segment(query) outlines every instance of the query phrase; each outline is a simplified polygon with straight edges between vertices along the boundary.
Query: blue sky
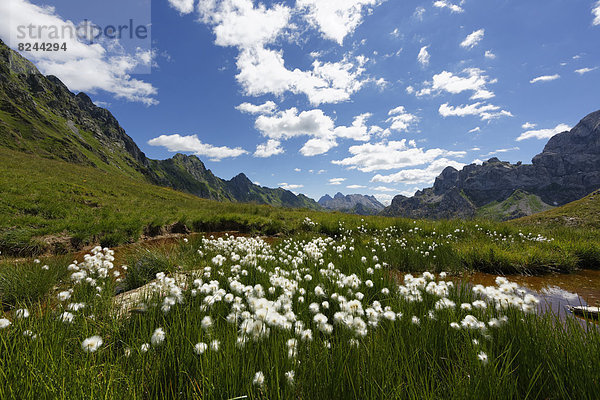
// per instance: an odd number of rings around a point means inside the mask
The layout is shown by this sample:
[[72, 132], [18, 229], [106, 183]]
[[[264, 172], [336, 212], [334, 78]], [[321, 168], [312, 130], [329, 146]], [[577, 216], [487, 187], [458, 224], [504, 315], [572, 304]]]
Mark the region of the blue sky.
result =
[[24, 53], [45, 73], [57, 75], [74, 91], [86, 91], [97, 104], [107, 107], [149, 158], [169, 158], [175, 151], [198, 155], [216, 175], [228, 179], [242, 171], [265, 187], [281, 186], [316, 198], [334, 192], [373, 194], [386, 203], [395, 195], [430, 186], [445, 165], [461, 166], [496, 156], [503, 160], [530, 162], [552, 135], [572, 127], [588, 113], [599, 109], [600, 68], [600, 2], [593, 0], [478, 1], [472, 0], [403, 1], [393, 0], [303, 0], [260, 3], [250, 0], [130, 0], [125, 7], [120, 3], [73, 0], [9, 0], [0, 5], [0, 37], [14, 48], [19, 45], [14, 33], [17, 23], [78, 23], [86, 18], [103, 25], [131, 18], [146, 24], [151, 10], [151, 37], [144, 43], [100, 39], [95, 43], [69, 42], [69, 51], [63, 54]]

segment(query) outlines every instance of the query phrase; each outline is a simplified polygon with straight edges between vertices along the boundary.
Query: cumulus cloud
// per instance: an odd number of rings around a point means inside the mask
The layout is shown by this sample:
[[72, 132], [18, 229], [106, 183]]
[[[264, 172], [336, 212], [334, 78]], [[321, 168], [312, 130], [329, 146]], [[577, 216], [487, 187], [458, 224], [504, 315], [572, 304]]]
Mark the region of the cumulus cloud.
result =
[[434, 182], [436, 177], [447, 167], [450, 166], [460, 170], [466, 164], [445, 158], [440, 158], [431, 162], [426, 168], [420, 169], [406, 169], [390, 175], [386, 175], [376, 174], [371, 180], [372, 182], [393, 183], [418, 184], [430, 184]]
[[[464, 12], [464, 9], [458, 5], [451, 3], [447, 0], [438, 0], [433, 3], [434, 7], [441, 8], [447, 8], [451, 10], [451, 12], [456, 13], [460, 13]], [[461, 3], [462, 5], [462, 0]]]
[[[252, 0], [200, 0], [198, 7], [201, 21], [213, 27], [216, 45], [236, 47], [239, 51], [236, 63], [239, 73], [235, 76], [247, 96], [256, 96], [271, 94], [280, 96], [287, 92], [306, 95], [311, 104], [336, 103], [349, 100], [352, 94], [358, 91], [370, 79], [362, 77], [366, 57], [357, 57], [351, 60], [348, 54], [339, 62], [324, 62], [317, 60], [313, 62], [310, 69], [302, 70], [298, 68], [287, 69], [283, 52], [269, 47], [288, 30], [294, 27], [290, 20], [294, 12], [305, 13], [307, 19], [338, 40], [355, 29], [362, 20], [362, 6], [379, 4], [382, 0], [342, 0], [331, 1], [299, 0], [296, 11], [282, 4], [276, 4], [269, 8], [262, 4], [255, 6]], [[320, 57], [319, 53], [314, 53], [314, 57]]]
[[347, 179], [345, 178], [333, 178], [329, 179], [329, 185], [340, 185]]
[[299, 112], [296, 108], [281, 111], [272, 116], [262, 115], [257, 118], [255, 124], [256, 129], [264, 136], [276, 140], [286, 140], [292, 138], [306, 136], [310, 138], [299, 151], [307, 157], [326, 153], [332, 148], [338, 146], [337, 139], [350, 139], [358, 141], [366, 141], [370, 139], [369, 129], [365, 123], [371, 114], [367, 113], [356, 116], [351, 126], [335, 126], [333, 119], [326, 115], [319, 109]]
[[[43, 74], [56, 76], [73, 91], [83, 91], [94, 94], [99, 90], [106, 91], [116, 98], [152, 105], [159, 103], [156, 99], [157, 90], [152, 84], [130, 77], [139, 66], [151, 65], [153, 53], [139, 49], [131, 54], [125, 52], [118, 42], [88, 44], [68, 35], [58, 38], [50, 37], [50, 29], [42, 31], [41, 37], [37, 41], [48, 43], [66, 43], [68, 51], [48, 52], [27, 52], [26, 57], [35, 63]], [[43, 7], [32, 4], [25, 0], [2, 0], [0, 4], [0, 34], [11, 48], [16, 48], [20, 39], [12, 33], [17, 32], [17, 26], [53, 26], [74, 31], [78, 28], [72, 21], [63, 19], [53, 7]]]
[[438, 94], [443, 91], [453, 94], [457, 94], [466, 91], [473, 91], [472, 100], [483, 100], [492, 98], [496, 95], [486, 87], [487, 85], [497, 83], [497, 79], [491, 79], [486, 75], [484, 71], [478, 68], [468, 68], [461, 72], [462, 76], [456, 75], [451, 72], [445, 71], [434, 75], [431, 82], [425, 82], [425, 87], [416, 93], [417, 96], [434, 95]]
[[535, 138], [536, 139], [548, 139], [559, 133], [565, 132], [572, 128], [565, 124], [560, 124], [555, 127], [550, 129], [530, 130], [522, 133], [516, 140], [519, 141]]
[[243, 103], [237, 106], [236, 109], [244, 113], [253, 114], [273, 114], [277, 109], [277, 105], [272, 101], [268, 101], [260, 105], [256, 105], [246, 102]]
[[333, 164], [347, 167], [350, 169], [357, 169], [363, 172], [371, 172], [379, 170], [387, 170], [396, 169], [432, 163], [435, 159], [443, 156], [452, 157], [462, 157], [467, 153], [460, 151], [452, 151], [436, 148], [427, 150], [416, 147], [416, 142], [404, 140], [397, 141], [382, 142], [351, 146], [348, 150], [352, 156], [341, 160], [332, 160]]
[[181, 14], [188, 14], [193, 12], [194, 10], [194, 0], [168, 0], [170, 6], [174, 8], [176, 10]]
[[575, 70], [576, 73], [580, 75], [584, 75], [585, 74], [593, 71], [598, 69], [598, 67], [592, 67], [594, 68], [585, 67], [587, 68], [583, 68]]
[[254, 157], [261, 158], [267, 158], [276, 155], [284, 153], [284, 149], [280, 145], [280, 141], [271, 139], [264, 144], [257, 145], [256, 151], [254, 153]]
[[428, 46], [423, 46], [420, 50], [417, 58], [419, 63], [424, 67], [428, 65], [430, 61], [430, 55], [428, 51]]
[[483, 38], [484, 38], [485, 31], [484, 29], [480, 29], [475, 31], [470, 34], [461, 42], [460, 46], [464, 48], [471, 49], [480, 43]]
[[521, 125], [522, 129], [526, 129], [527, 130], [535, 128], [537, 125], [538, 124], [527, 122]]
[[484, 54], [485, 58], [492, 59], [492, 60], [496, 58], [496, 56], [492, 51], [488, 50], [484, 52], [486, 53]]
[[540, 82], [546, 82], [556, 80], [560, 78], [560, 76], [559, 74], [555, 74], [553, 75], [546, 75], [537, 77], [529, 81], [532, 84]]
[[439, 108], [439, 114], [444, 117], [455, 116], [461, 117], [468, 116], [478, 116], [484, 121], [504, 117], [512, 117], [513, 115], [509, 111], [503, 110], [498, 106], [478, 102], [473, 104], [458, 106], [451, 106], [447, 103], [442, 104]]
[[414, 115], [407, 112], [403, 106], [399, 106], [389, 111], [388, 114], [390, 117], [385, 121], [391, 124], [389, 129], [399, 132], [408, 131], [410, 126], [418, 121], [418, 117]]
[[302, 188], [305, 186], [301, 184], [289, 184], [284, 182], [278, 184], [279, 187], [286, 190], [293, 190], [297, 189]]
[[372, 190], [382, 192], [396, 192], [397, 190], [398, 189], [391, 188], [384, 186], [376, 186], [378, 187], [373, 187]]
[[348, 189], [362, 189], [367, 187], [363, 185], [353, 184], [354, 185], [349, 185], [345, 187]]
[[386, 0], [296, 0], [296, 7], [306, 13], [304, 17], [311, 25], [319, 29], [324, 38], [332, 40], [342, 45], [345, 37], [350, 34], [362, 23], [363, 15], [365, 9], [374, 8]]
[[234, 158], [249, 152], [239, 147], [235, 148], [231, 148], [223, 146], [219, 147], [203, 143], [196, 135], [182, 136], [178, 134], [174, 134], [172, 135], [162, 135], [156, 138], [149, 140], [148, 144], [152, 146], [161, 146], [166, 148], [170, 152], [189, 152], [201, 157], [206, 156], [212, 161], [219, 161], [225, 158]]

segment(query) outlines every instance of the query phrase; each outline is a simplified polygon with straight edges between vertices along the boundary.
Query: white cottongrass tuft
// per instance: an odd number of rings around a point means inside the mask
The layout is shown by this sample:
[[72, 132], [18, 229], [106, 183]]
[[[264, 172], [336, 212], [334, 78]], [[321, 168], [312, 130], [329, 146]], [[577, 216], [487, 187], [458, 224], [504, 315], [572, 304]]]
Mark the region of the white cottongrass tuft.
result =
[[257, 386], [261, 387], [264, 385], [265, 379], [264, 375], [262, 371], [260, 371], [256, 373], [253, 380], [253, 384]]
[[154, 332], [151, 338], [151, 341], [152, 345], [157, 346], [161, 345], [164, 341], [166, 336], [165, 332], [162, 328], [158, 327]]
[[292, 370], [285, 372], [285, 377], [288, 384], [293, 385], [294, 383], [295, 373], [296, 372]]
[[199, 342], [201, 343], [197, 343], [194, 347], [194, 352], [199, 355], [201, 355], [207, 350], [208, 346], [206, 343], [205, 343]]
[[11, 321], [5, 318], [1, 318], [3, 319], [0, 319], [0, 329], [4, 329], [11, 325]]
[[150, 344], [149, 343], [145, 343], [141, 345], [141, 351], [142, 353], [146, 353], [150, 348]]
[[477, 356], [479, 361], [483, 363], [483, 364], [487, 364], [488, 360], [488, 357], [486, 353], [482, 352], [480, 352]]
[[30, 314], [28, 310], [26, 309], [19, 309], [15, 311], [15, 317], [18, 318], [28, 318]]
[[82, 343], [82, 347], [85, 352], [87, 352], [92, 353], [96, 351], [102, 346], [103, 342], [102, 338], [99, 336], [91, 336], [93, 337], [86, 338]]

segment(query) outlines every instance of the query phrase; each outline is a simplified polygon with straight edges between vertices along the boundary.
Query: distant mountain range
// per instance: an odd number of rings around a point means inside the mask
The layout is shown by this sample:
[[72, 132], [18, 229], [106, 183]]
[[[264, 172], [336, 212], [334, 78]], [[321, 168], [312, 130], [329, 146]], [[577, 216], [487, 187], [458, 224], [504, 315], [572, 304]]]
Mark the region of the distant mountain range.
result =
[[327, 194], [320, 198], [318, 202], [319, 205], [326, 209], [362, 215], [374, 215], [386, 208], [373, 196], [357, 194], [352, 194], [344, 196], [343, 194], [338, 192], [333, 198]]
[[433, 187], [419, 191], [412, 197], [396, 196], [389, 207], [382, 210], [382, 215], [416, 218], [463, 218], [484, 217], [504, 220], [516, 218], [547, 210], [582, 198], [600, 187], [600, 110], [584, 117], [572, 130], [558, 134], [550, 139], [542, 152], [534, 157], [531, 164], [501, 162], [498, 158], [492, 158], [480, 165], [470, 164], [459, 171], [449, 166], [436, 178]]
[[148, 159], [108, 110], [96, 106], [85, 93], [73, 94], [56, 76], [43, 76], [32, 63], [13, 51], [0, 40], [0, 146], [53, 159], [59, 159], [73, 163], [91, 166], [108, 171], [117, 171], [128, 176], [214, 200], [255, 203], [298, 208], [322, 209], [315, 201], [301, 194], [297, 195], [288, 190], [267, 188], [252, 183], [243, 173], [229, 180], [224, 180], [215, 176], [197, 157], [178, 154], [168, 160], [156, 160]]

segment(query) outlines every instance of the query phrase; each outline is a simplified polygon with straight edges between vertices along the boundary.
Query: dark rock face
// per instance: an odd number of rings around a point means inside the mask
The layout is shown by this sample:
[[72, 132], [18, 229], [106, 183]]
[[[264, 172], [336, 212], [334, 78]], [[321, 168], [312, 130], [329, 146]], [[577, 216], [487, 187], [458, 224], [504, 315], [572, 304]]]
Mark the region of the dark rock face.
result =
[[333, 198], [328, 195], [323, 196], [318, 202], [318, 204], [327, 209], [363, 215], [372, 215], [377, 213], [384, 209], [384, 206], [373, 196], [354, 194], [344, 196], [343, 194], [338, 192]]
[[216, 177], [197, 157], [178, 154], [167, 160], [149, 160], [109, 111], [95, 105], [85, 93], [73, 94], [56, 76], [43, 76], [32, 63], [9, 48], [0, 39], [0, 146], [41, 156], [113, 171], [117, 170], [128, 176], [214, 200], [234, 201], [302, 208], [320, 209], [319, 205], [313, 200], [286, 190], [266, 188], [253, 184], [243, 173], [228, 181]]
[[[414, 218], [433, 218], [474, 217], [479, 208], [494, 202], [504, 202], [517, 190], [537, 196], [546, 204], [556, 206], [580, 199], [600, 187], [600, 110], [588, 115], [570, 131], [557, 134], [548, 141], [542, 153], [535, 156], [530, 164], [501, 162], [498, 158], [492, 158], [481, 165], [470, 164], [459, 171], [451, 167], [446, 168], [436, 179], [433, 187], [416, 193], [412, 198], [396, 196], [391, 205], [383, 211], [384, 215], [404, 216]], [[515, 216], [523, 213], [514, 212]], [[522, 210], [527, 216], [527, 210]]]

